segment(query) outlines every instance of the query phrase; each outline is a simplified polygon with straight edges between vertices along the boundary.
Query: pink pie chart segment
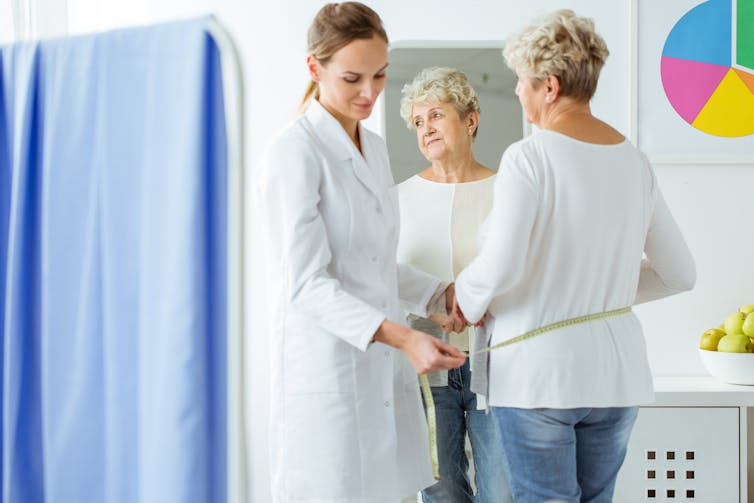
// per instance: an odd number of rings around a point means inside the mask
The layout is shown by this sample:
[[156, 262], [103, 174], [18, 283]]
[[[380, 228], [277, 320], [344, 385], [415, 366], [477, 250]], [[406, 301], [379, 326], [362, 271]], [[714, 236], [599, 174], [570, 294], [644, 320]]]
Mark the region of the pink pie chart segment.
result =
[[687, 122], [691, 125], [731, 67], [663, 56], [661, 62], [661, 72], [664, 89], [669, 100], [676, 112]]

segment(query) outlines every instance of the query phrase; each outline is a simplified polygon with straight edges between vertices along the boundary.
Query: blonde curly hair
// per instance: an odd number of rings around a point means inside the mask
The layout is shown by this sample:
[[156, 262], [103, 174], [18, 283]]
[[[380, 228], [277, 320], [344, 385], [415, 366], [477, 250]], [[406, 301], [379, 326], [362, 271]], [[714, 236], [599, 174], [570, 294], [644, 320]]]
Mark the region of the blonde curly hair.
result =
[[588, 102], [594, 95], [601, 70], [609, 54], [605, 41], [595, 30], [593, 19], [578, 16], [571, 10], [565, 9], [553, 12], [527, 27], [506, 42], [503, 54], [506, 63], [511, 69], [542, 81], [550, 75], [557, 77], [560, 85], [560, 94]]
[[[430, 67], [421, 70], [411, 83], [406, 84], [402, 89], [402, 98], [400, 104], [400, 114], [409, 129], [414, 129], [412, 114], [414, 105], [428, 103], [449, 103], [455, 108], [462, 120], [471, 112], [480, 112], [479, 100], [465, 73], [457, 69], [444, 67]], [[473, 133], [473, 139], [477, 135], [478, 126]]]

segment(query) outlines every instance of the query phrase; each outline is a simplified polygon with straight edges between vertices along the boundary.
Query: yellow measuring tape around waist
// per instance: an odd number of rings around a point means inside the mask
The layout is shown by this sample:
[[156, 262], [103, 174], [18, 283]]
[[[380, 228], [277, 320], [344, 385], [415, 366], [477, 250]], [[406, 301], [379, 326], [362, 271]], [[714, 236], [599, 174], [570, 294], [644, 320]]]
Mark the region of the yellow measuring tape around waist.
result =
[[[470, 356], [488, 352], [532, 338], [554, 330], [592, 321], [623, 315], [632, 311], [631, 306], [599, 313], [581, 316], [554, 323], [535, 329], [492, 346], [483, 349], [469, 355]], [[434, 478], [440, 481], [437, 442], [436, 413], [430, 385], [426, 374], [421, 374], [419, 378], [427, 417], [429, 432], [430, 453]]]

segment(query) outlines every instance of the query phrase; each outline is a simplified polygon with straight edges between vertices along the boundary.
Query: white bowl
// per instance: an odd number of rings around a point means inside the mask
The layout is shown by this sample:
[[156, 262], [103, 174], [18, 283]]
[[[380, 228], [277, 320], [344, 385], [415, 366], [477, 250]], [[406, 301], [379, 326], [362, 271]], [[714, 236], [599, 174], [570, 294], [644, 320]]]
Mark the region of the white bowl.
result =
[[710, 351], [699, 349], [699, 354], [703, 364], [712, 376], [724, 382], [732, 384], [750, 385], [754, 385], [754, 353], [737, 353]]

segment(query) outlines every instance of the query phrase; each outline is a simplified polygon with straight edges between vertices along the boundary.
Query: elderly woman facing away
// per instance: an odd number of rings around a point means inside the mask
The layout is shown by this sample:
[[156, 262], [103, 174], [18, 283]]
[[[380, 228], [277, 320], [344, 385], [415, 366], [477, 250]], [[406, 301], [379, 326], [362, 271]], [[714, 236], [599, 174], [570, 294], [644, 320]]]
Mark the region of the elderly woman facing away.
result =
[[[479, 226], [491, 209], [495, 172], [476, 161], [471, 146], [477, 133], [480, 116], [479, 100], [466, 75], [456, 69], [435, 67], [423, 70], [403, 91], [401, 114], [409, 128], [415, 131], [419, 148], [431, 165], [399, 185], [401, 231], [397, 259], [449, 282], [476, 256], [476, 237]], [[440, 481], [422, 491], [424, 503], [452, 502], [502, 503], [512, 501], [503, 470], [500, 443], [492, 416], [485, 414], [484, 405], [470, 389], [471, 371], [485, 372], [485, 368], [470, 368], [469, 360], [459, 368], [434, 372], [429, 376], [436, 413]], [[458, 333], [443, 333], [440, 318], [428, 319], [412, 315], [408, 318], [413, 328], [433, 334], [463, 351], [468, 351], [471, 329]], [[476, 495], [472, 492], [464, 440], [468, 433], [474, 462]]]
[[[516, 502], [610, 502], [639, 405], [653, 400], [653, 387], [641, 325], [629, 306], [692, 289], [696, 265], [666, 204], [647, 158], [610, 126], [592, 115], [590, 105], [608, 50], [591, 21], [565, 9], [552, 14], [510, 39], [503, 50], [506, 62], [518, 74], [517, 94], [527, 117], [539, 130], [505, 150], [495, 182], [493, 207], [481, 233], [479, 255], [456, 278], [457, 305], [468, 321], [477, 322], [488, 311], [492, 346], [538, 328], [557, 325], [549, 331], [491, 351], [489, 367], [489, 401], [501, 435], [506, 472]], [[580, 322], [558, 327], [557, 323], [578, 318]]]

